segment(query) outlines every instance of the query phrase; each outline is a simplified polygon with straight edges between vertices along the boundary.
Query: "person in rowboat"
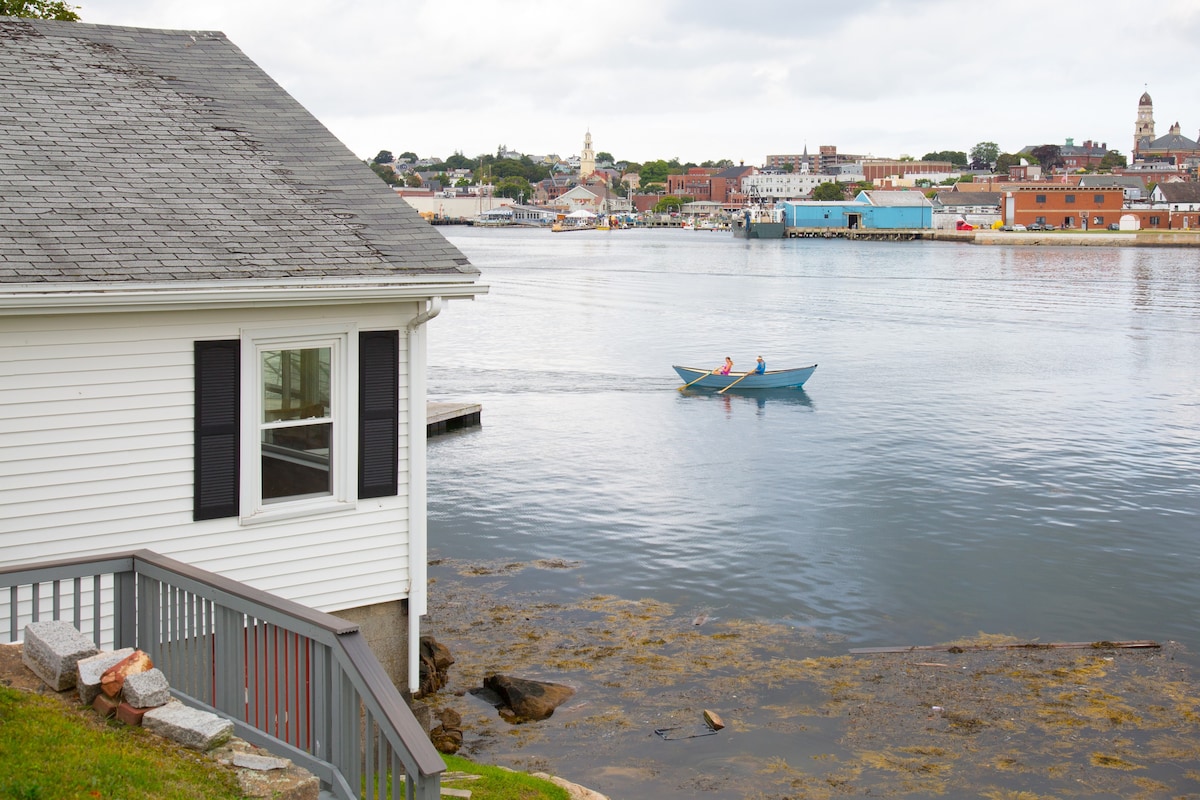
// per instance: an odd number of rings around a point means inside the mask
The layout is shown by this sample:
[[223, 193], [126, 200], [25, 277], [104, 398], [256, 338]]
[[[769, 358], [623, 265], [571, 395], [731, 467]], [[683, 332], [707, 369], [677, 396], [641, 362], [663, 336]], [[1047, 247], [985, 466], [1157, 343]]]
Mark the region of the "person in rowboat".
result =
[[757, 362], [754, 371], [755, 374], [760, 375], [764, 374], [766, 370], [766, 365], [764, 360], [761, 355], [757, 357]]
[[723, 365], [715, 370], [716, 373], [722, 375], [729, 375], [733, 367], [733, 362], [731, 358], [727, 356]]

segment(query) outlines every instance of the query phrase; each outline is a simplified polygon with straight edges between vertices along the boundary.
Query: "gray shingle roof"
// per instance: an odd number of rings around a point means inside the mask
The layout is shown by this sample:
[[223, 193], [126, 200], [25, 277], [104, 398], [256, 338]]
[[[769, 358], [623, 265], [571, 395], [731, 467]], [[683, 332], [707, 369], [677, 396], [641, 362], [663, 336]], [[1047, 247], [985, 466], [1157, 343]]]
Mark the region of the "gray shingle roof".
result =
[[988, 192], [950, 191], [938, 191], [936, 198], [941, 205], [946, 207], [955, 206], [999, 206], [1002, 199], [1002, 192]]
[[1143, 140], [1144, 143], [1140, 149], [1155, 150], [1171, 150], [1175, 151], [1194, 150], [1200, 150], [1200, 143], [1178, 133], [1171, 133], [1150, 141]]
[[49, 21], [0, 19], [0, 283], [210, 280], [214, 279], [297, 280], [478, 274], [468, 261], [299, 104], [220, 33], [152, 30]]
[[1145, 183], [1139, 178], [1131, 176], [1122, 176], [1102, 174], [1081, 176], [1078, 185], [1082, 188], [1120, 187], [1130, 189], [1145, 189]]
[[1157, 187], [1166, 202], [1171, 203], [1200, 203], [1200, 183], [1190, 182], [1181, 182], [1177, 183], [1160, 183]]
[[931, 206], [930, 202], [921, 191], [901, 190], [870, 190], [863, 192], [873, 206], [882, 207], [912, 207]]

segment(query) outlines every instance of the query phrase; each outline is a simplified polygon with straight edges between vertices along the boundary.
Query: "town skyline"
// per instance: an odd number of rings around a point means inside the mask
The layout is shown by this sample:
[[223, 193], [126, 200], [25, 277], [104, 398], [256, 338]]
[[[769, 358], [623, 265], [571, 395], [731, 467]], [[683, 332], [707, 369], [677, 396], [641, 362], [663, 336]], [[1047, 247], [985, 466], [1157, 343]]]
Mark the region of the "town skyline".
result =
[[361, 159], [395, 143], [422, 155], [490, 152], [502, 141], [532, 153], [578, 153], [584, 131], [591, 130], [596, 149], [633, 162], [662, 159], [762, 164], [766, 156], [833, 144], [842, 151], [886, 158], [968, 148], [981, 141], [994, 141], [1006, 153], [1031, 144], [1094, 140], [1128, 155], [1132, 147], [1137, 98], [1147, 89], [1155, 98], [1161, 128], [1178, 121], [1188, 137], [1200, 136], [1200, 86], [1165, 60], [1122, 58], [1150, 46], [1156, 53], [1195, 52], [1200, 36], [1200, 6], [1187, 0], [1162, 0], [1151, 17], [1135, 20], [1118, 0], [1096, 0], [1081, 17], [1078, 8], [1015, 0], [1000, 13], [985, 4], [919, 0], [901, 3], [872, 0], [846, 7], [768, 0], [737, 13], [711, 1], [607, 4], [601, 13], [570, 13], [551, 3], [523, 0], [503, 5], [472, 0], [445, 4], [416, 0], [399, 10], [377, 0], [336, 7], [318, 0], [188, 3], [181, 0], [79, 0], [84, 23], [221, 31], [272, 75]]

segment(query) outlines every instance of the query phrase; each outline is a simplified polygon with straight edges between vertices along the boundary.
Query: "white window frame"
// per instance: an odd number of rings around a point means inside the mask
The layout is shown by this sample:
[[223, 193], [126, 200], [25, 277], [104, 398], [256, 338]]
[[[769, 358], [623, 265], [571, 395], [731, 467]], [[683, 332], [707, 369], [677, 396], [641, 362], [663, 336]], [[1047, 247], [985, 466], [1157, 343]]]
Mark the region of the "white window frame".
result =
[[[240, 523], [251, 524], [311, 515], [354, 510], [357, 500], [357, 457], [358, 335], [354, 325], [313, 325], [241, 331], [241, 426]], [[262, 355], [264, 351], [317, 348], [330, 348], [331, 488], [330, 495], [264, 502], [262, 494], [262, 426], [264, 397]]]

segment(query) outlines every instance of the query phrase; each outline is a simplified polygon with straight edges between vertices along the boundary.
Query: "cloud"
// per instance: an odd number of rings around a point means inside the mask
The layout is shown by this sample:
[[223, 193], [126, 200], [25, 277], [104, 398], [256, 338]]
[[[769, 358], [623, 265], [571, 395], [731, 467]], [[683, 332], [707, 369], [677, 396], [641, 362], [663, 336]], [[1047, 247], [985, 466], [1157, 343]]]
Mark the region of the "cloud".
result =
[[253, 2], [158, 0], [80, 0], [85, 22], [223, 31], [363, 158], [383, 149], [436, 154], [493, 152], [499, 143], [531, 153], [577, 153], [589, 127], [598, 148], [632, 160], [678, 157], [696, 161], [726, 157], [760, 164], [765, 155], [830, 144], [845, 152], [894, 155], [969, 148], [986, 139], [1010, 151], [1035, 143], [1095, 139], [1129, 153], [1137, 99], [1148, 86], [1163, 130], [1178, 118], [1188, 136], [1200, 131], [1200, 90], [1172, 54], [1194, 54], [1200, 35], [1200, 4], [1190, 0], [1159, 0], [1154, 15], [1132, 21], [1126, 2], [1092, 0], [1085, 23], [1075, 4], [1012, 0], [1000, 5], [960, 0], [861, 0], [852, 4], [812, 0], [663, 0], [576, 6], [553, 0], [409, 0], [402, 4], [377, 1], [257, 0]]

